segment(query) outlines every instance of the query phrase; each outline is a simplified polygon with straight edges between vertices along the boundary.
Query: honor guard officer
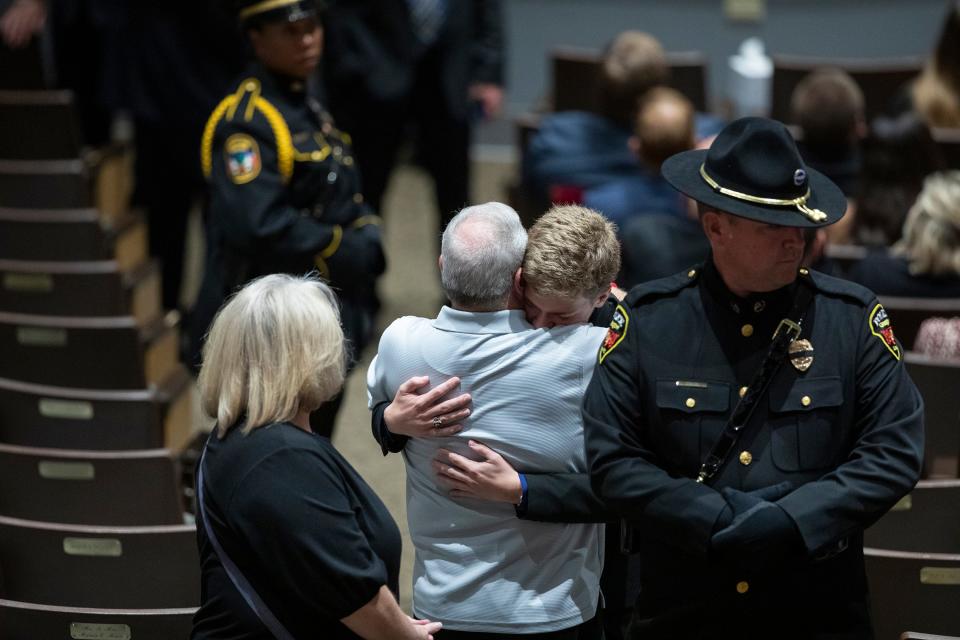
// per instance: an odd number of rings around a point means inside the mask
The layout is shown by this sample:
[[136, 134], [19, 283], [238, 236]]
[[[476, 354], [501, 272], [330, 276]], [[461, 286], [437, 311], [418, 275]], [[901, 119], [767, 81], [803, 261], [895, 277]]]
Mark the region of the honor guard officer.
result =
[[913, 487], [919, 476], [923, 446], [923, 402], [905, 370], [889, 318], [871, 291], [800, 267], [805, 231], [837, 222], [845, 212], [845, 196], [830, 180], [805, 166], [788, 131], [778, 122], [750, 117], [727, 125], [708, 150], [683, 152], [668, 159], [661, 170], [670, 183], [699, 203], [701, 224], [713, 250], [705, 265], [633, 289], [616, 312], [583, 405], [588, 463], [595, 492], [620, 511], [632, 527], [643, 577], [630, 631], [637, 638], [871, 638], [861, 533]]
[[[320, 60], [322, 34], [316, 2], [307, 0], [241, 0], [237, 5], [239, 18], [256, 58], [233, 92], [222, 100], [208, 120], [201, 143], [202, 166], [209, 183], [207, 267], [191, 325], [195, 355], [216, 310], [230, 293], [254, 277], [277, 272], [301, 274], [316, 268], [339, 293], [344, 331], [356, 357], [369, 338], [376, 309], [375, 280], [385, 269], [378, 221], [360, 194], [360, 180], [347, 134], [338, 130], [315, 96], [316, 67]], [[314, 415], [313, 428], [329, 435], [339, 401], [321, 417]]]

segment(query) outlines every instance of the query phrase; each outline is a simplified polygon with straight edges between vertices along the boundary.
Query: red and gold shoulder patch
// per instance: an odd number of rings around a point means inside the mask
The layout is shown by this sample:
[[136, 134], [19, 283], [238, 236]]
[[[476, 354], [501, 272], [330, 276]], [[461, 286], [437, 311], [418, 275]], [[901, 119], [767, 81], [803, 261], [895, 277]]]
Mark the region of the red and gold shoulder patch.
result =
[[618, 304], [612, 317], [608, 330], [603, 342], [600, 347], [598, 357], [598, 362], [602, 363], [606, 356], [618, 346], [622, 341], [627, 333], [629, 322], [629, 317], [623, 306]]
[[871, 333], [882, 341], [884, 345], [897, 360], [901, 360], [901, 352], [900, 347], [897, 343], [889, 317], [882, 305], [877, 303], [869, 315], [869, 324]]

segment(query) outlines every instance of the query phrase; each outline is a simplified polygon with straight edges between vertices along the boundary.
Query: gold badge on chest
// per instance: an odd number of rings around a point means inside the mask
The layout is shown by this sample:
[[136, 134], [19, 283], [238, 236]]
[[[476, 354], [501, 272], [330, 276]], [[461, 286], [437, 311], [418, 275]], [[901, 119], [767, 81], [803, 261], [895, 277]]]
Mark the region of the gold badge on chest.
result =
[[790, 360], [794, 368], [801, 372], [807, 371], [814, 361], [814, 349], [810, 341], [806, 339], [799, 339], [791, 342], [788, 348]]

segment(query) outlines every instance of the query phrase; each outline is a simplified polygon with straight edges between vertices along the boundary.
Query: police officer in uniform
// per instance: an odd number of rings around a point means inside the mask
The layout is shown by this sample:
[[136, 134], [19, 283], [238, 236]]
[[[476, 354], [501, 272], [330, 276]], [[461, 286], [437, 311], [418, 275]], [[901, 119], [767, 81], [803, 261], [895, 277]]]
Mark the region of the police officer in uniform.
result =
[[[195, 355], [216, 310], [233, 290], [257, 276], [276, 272], [301, 273], [316, 269], [329, 280], [339, 296], [344, 330], [356, 358], [371, 335], [376, 308], [375, 281], [385, 267], [377, 218], [361, 197], [360, 180], [347, 133], [341, 132], [317, 100], [316, 69], [320, 59], [322, 34], [315, 0], [240, 0], [237, 4], [239, 18], [256, 58], [233, 92], [219, 103], [206, 124], [200, 150], [203, 171], [209, 182], [206, 272], [191, 323], [191, 339]], [[329, 435], [340, 399], [311, 418], [314, 430]]]
[[668, 159], [661, 170], [670, 183], [699, 203], [701, 224], [713, 250], [705, 265], [634, 288], [616, 311], [584, 401], [586, 449], [593, 488], [630, 523], [643, 574], [630, 633], [637, 638], [872, 638], [862, 548], [862, 532], [913, 487], [919, 476], [923, 447], [923, 404], [903, 365], [902, 351], [886, 313], [870, 290], [802, 268], [805, 231], [835, 223], [846, 212], [844, 194], [828, 179], [805, 166], [790, 135], [779, 122], [748, 117], [728, 124], [708, 150], [683, 152]]

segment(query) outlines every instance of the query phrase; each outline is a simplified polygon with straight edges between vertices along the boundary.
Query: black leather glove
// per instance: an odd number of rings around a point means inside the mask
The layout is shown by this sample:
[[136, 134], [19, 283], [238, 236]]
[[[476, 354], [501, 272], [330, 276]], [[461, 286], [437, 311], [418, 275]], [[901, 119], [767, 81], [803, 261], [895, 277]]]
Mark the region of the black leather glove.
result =
[[721, 493], [731, 507], [735, 515], [731, 523], [711, 537], [711, 547], [716, 556], [731, 562], [740, 569], [753, 573], [764, 573], [773, 571], [802, 557], [804, 549], [802, 538], [792, 518], [778, 504], [729, 488], [724, 488]]
[[[721, 513], [714, 526], [713, 533], [715, 534], [730, 525], [736, 516], [763, 501], [774, 502], [790, 493], [794, 487], [792, 482], [786, 481], [774, 485], [747, 492], [743, 492], [739, 490], [725, 487], [721, 492], [727, 501], [727, 505]], [[734, 496], [733, 505], [727, 496]]]
[[385, 271], [385, 258], [382, 250], [379, 227], [375, 225], [366, 225], [358, 228], [344, 227], [338, 249], [330, 256], [324, 259], [329, 269], [329, 276], [336, 286], [346, 289], [355, 286], [371, 285], [374, 279]]

